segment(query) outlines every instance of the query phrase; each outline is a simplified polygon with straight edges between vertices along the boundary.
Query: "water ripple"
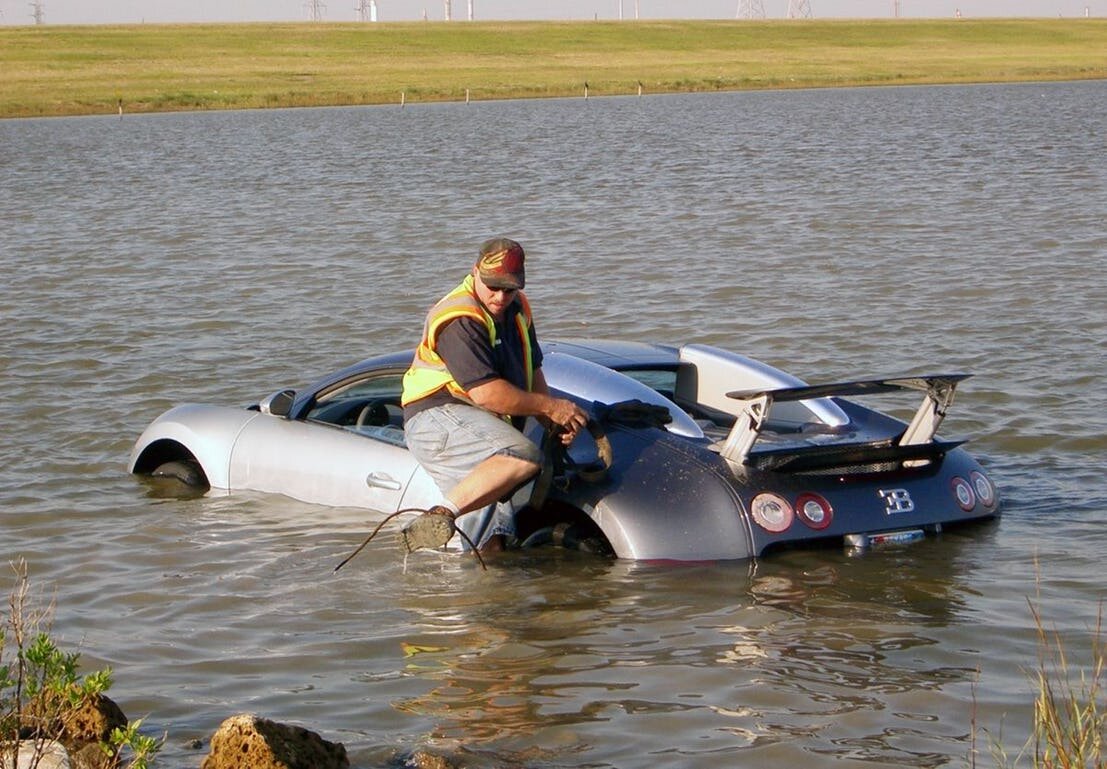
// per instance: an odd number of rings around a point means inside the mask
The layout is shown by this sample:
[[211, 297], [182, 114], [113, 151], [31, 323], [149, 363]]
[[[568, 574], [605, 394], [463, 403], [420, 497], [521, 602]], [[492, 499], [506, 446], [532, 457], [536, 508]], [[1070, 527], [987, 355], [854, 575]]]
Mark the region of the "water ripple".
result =
[[[346, 744], [356, 766], [384, 766], [422, 745], [474, 766], [843, 765], [948, 766], [966, 759], [972, 717], [1018, 747], [1033, 711], [1025, 670], [1037, 659], [1028, 596], [1080, 657], [1100, 602], [1107, 344], [1107, 272], [1096, 267], [1107, 252], [1104, 83], [848, 90], [146, 116], [0, 122], [0, 216], [3, 220], [0, 358], [0, 525], [10, 557], [21, 555], [57, 602], [56, 632], [93, 666], [112, 665], [124, 710], [172, 736], [161, 766], [198, 766], [185, 739], [206, 739], [224, 717], [243, 710], [304, 724]], [[599, 561], [573, 554], [508, 557], [484, 573], [468, 560], [413, 556], [405, 566], [387, 543], [369, 549], [337, 576], [332, 568], [367, 535], [363, 514], [263, 496], [172, 498], [124, 473], [131, 442], [152, 417], [181, 400], [243, 404], [371, 354], [415, 344], [427, 305], [468, 270], [480, 240], [504, 232], [527, 245], [529, 286], [541, 335], [710, 342], [751, 354], [814, 381], [906, 372], [972, 371], [942, 431], [970, 439], [1006, 500], [1003, 522], [860, 559], [838, 552], [786, 553], [762, 563], [667, 567]]]

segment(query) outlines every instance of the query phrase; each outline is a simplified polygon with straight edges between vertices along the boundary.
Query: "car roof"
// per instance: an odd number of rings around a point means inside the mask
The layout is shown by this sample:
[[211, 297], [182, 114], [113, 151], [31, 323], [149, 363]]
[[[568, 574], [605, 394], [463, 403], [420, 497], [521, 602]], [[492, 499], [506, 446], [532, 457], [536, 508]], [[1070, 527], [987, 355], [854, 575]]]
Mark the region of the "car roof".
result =
[[[555, 352], [580, 358], [608, 368], [625, 370], [634, 369], [675, 367], [679, 362], [679, 353], [677, 348], [666, 345], [616, 340], [570, 338], [561, 340], [545, 341], [541, 343], [542, 352]], [[303, 412], [315, 394], [353, 376], [357, 376], [368, 370], [395, 368], [406, 368], [410, 363], [414, 354], [412, 349], [367, 358], [330, 374], [297, 390], [292, 412], [296, 414]]]
[[570, 338], [542, 343], [542, 351], [547, 352], [556, 352], [581, 358], [613, 369], [626, 369], [676, 366], [679, 362], [679, 350], [675, 347], [658, 344], [617, 340]]

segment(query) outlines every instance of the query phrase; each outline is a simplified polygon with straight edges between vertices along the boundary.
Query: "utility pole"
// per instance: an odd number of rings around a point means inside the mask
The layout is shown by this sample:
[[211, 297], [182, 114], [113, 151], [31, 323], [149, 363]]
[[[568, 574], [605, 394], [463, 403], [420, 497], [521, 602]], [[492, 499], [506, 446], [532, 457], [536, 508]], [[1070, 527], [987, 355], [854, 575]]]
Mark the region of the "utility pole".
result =
[[305, 4], [309, 13], [309, 17], [311, 21], [323, 21], [325, 13], [326, 5], [320, 0], [308, 0]]
[[41, 25], [45, 24], [44, 8], [44, 4], [43, 0], [35, 0], [30, 3], [32, 10], [32, 17], [36, 25]]

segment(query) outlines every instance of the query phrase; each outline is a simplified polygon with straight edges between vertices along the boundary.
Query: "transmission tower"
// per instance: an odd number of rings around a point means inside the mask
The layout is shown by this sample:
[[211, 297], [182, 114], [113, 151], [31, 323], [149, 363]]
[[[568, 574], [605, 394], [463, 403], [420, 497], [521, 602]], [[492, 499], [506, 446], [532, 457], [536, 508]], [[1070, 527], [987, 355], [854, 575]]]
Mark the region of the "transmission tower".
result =
[[36, 25], [41, 25], [45, 24], [45, 20], [44, 11], [45, 9], [43, 0], [35, 0], [30, 3], [32, 10], [32, 17]]
[[787, 14], [787, 18], [791, 19], [804, 18], [812, 18], [812, 12], [810, 4], [810, 0], [789, 0]]
[[322, 21], [325, 15], [326, 5], [320, 0], [307, 0], [305, 6], [308, 10], [309, 17], [311, 21]]
[[739, 0], [737, 9], [736, 18], [749, 20], [752, 19], [765, 19], [766, 17], [764, 6], [762, 0]]
[[378, 20], [377, 13], [377, 7], [376, 0], [358, 0], [358, 4], [354, 7], [358, 14], [358, 20], [364, 22], [375, 22]]

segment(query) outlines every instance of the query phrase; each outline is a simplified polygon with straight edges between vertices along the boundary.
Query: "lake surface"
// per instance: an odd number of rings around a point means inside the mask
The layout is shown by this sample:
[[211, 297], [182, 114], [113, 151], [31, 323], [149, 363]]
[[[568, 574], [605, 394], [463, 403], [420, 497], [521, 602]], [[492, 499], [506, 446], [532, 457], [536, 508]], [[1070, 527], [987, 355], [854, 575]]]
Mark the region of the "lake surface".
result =
[[[1107, 82], [838, 90], [0, 121], [0, 314], [0, 535], [6, 559], [25, 558], [37, 593], [56, 602], [54, 635], [92, 668], [114, 668], [113, 698], [152, 735], [169, 734], [158, 767], [198, 767], [221, 720], [242, 711], [303, 725], [347, 746], [354, 767], [389, 767], [420, 747], [470, 767], [925, 767], [990, 765], [988, 741], [999, 740], [1013, 756], [1030, 733], [1038, 646], [1029, 599], [1068, 647], [1074, 671], [1087, 665], [1104, 590], [1107, 422]], [[761, 358], [813, 382], [893, 373], [970, 371], [942, 433], [965, 438], [1000, 487], [1006, 510], [1001, 522], [858, 558], [837, 550], [785, 554], [756, 562], [657, 566], [558, 552], [509, 554], [482, 573], [469, 558], [422, 556], [404, 565], [392, 546], [371, 546], [335, 576], [331, 569], [367, 536], [369, 515], [260, 495], [170, 499], [125, 472], [131, 442], [159, 412], [180, 401], [244, 404], [370, 355], [415, 344], [426, 308], [467, 270], [482, 239], [504, 233], [527, 246], [529, 289], [541, 335], [709, 342]]]

